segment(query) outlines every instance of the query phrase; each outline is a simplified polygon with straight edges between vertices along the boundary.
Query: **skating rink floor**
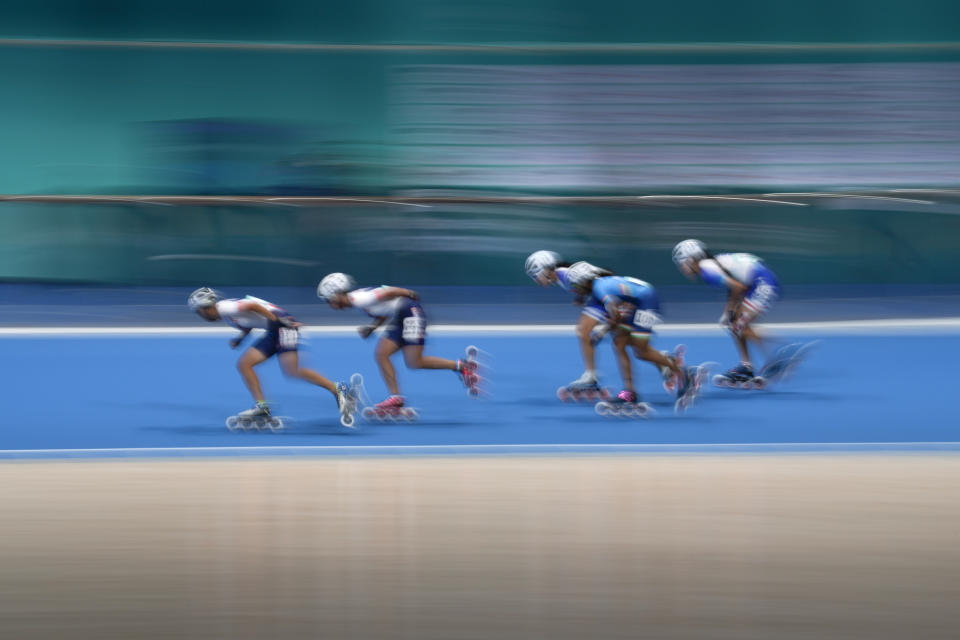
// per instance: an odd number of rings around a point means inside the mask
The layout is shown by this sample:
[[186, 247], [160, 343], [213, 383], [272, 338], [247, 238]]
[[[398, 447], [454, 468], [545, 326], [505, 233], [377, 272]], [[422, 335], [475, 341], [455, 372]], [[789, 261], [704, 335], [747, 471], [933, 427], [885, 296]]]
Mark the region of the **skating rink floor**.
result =
[[[4, 333], [6, 413], [0, 437], [0, 617], [5, 638], [231, 637], [418, 638], [955, 638], [960, 632], [955, 604], [960, 596], [960, 470], [954, 392], [960, 333], [949, 323], [909, 326], [779, 329], [781, 339], [821, 342], [791, 380], [762, 393], [708, 389], [688, 414], [677, 416], [651, 365], [636, 364], [644, 396], [659, 412], [650, 420], [601, 419], [589, 406], [559, 404], [554, 391], [582, 370], [573, 336], [552, 332], [436, 331], [427, 352], [456, 358], [471, 343], [487, 352], [489, 397], [471, 400], [451, 372], [400, 370], [402, 385], [422, 419], [416, 424], [363, 424], [356, 431], [340, 428], [332, 396], [306, 384], [281, 378], [275, 362], [260, 367], [268, 397], [292, 423], [282, 432], [229, 432], [222, 421], [251, 404], [235, 370], [225, 332]], [[372, 359], [372, 343], [337, 331], [309, 334], [303, 362], [338, 380], [360, 371], [376, 400], [386, 395]], [[735, 364], [731, 341], [716, 331], [693, 331], [660, 335], [660, 348], [684, 342], [691, 360]], [[602, 344], [599, 365], [611, 387], [618, 381], [609, 345]]]

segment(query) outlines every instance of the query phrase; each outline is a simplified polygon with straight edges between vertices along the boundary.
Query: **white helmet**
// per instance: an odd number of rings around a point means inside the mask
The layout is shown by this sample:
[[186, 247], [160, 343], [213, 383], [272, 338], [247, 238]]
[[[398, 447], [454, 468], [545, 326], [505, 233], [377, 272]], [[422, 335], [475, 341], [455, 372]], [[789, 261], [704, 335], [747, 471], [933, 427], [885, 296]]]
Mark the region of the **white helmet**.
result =
[[327, 300], [338, 294], [350, 291], [356, 288], [356, 284], [352, 277], [344, 273], [337, 272], [326, 275], [320, 282], [317, 289], [317, 296], [322, 299]]
[[525, 262], [525, 271], [528, 276], [536, 280], [544, 271], [555, 269], [562, 259], [557, 253], [551, 251], [541, 250], [535, 252], [528, 257]]
[[698, 261], [708, 258], [705, 245], [697, 239], [687, 239], [677, 244], [674, 248], [672, 254], [673, 260], [678, 267], [683, 265], [691, 261]]
[[586, 285], [605, 273], [602, 269], [584, 261], [580, 261], [573, 264], [567, 269], [566, 274], [567, 279], [571, 287], [577, 289], [584, 289]]
[[191, 310], [195, 312], [202, 308], [206, 308], [214, 306], [218, 300], [222, 299], [222, 296], [214, 290], [208, 287], [202, 287], [192, 292], [188, 299], [188, 305]]

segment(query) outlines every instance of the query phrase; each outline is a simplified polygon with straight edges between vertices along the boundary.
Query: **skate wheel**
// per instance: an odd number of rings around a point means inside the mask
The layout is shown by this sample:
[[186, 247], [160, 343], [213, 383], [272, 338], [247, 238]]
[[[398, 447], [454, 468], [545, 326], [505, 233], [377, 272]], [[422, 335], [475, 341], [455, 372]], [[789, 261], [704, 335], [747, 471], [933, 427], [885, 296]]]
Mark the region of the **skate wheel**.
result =
[[355, 425], [355, 414], [352, 412], [341, 414], [340, 421], [344, 427], [351, 428]]
[[479, 352], [478, 346], [470, 345], [466, 347], [465, 353], [468, 359], [475, 360], [478, 358]]
[[267, 423], [268, 426], [271, 431], [275, 432], [283, 430], [285, 427], [283, 420], [279, 417], [275, 417], [270, 419]]
[[358, 373], [353, 373], [350, 378], [350, 387], [357, 387], [363, 384], [363, 376]]
[[767, 385], [767, 380], [762, 377], [755, 377], [749, 384], [749, 388], [759, 390], [765, 389]]
[[243, 430], [249, 430], [253, 428], [253, 421], [248, 418], [239, 418], [239, 428]]
[[639, 403], [633, 407], [633, 415], [638, 418], [645, 419], [652, 413], [652, 408], [649, 404], [645, 403]]
[[403, 414], [404, 419], [410, 422], [416, 421], [420, 417], [416, 409], [410, 408], [406, 408]]
[[612, 395], [609, 389], [603, 387], [600, 391], [600, 396], [603, 400], [607, 400], [611, 399]]
[[363, 418], [369, 421], [377, 419], [377, 411], [372, 407], [366, 407], [362, 410], [361, 414]]
[[732, 386], [730, 381], [724, 375], [718, 374], [713, 377], [712, 381], [715, 386], [722, 388], [729, 388]]
[[675, 392], [676, 388], [676, 382], [675, 377], [676, 376], [672, 375], [667, 378], [663, 380], [663, 388], [666, 392], [671, 393]]
[[606, 417], [610, 416], [613, 412], [613, 408], [609, 403], [605, 402], [598, 402], [595, 406], [595, 411], [598, 415]]
[[226, 419], [225, 424], [227, 428], [231, 431], [236, 431], [242, 428], [240, 424], [240, 419], [236, 416], [231, 416]]
[[572, 400], [572, 395], [570, 391], [565, 387], [558, 387], [556, 394], [558, 399], [562, 402], [568, 402]]

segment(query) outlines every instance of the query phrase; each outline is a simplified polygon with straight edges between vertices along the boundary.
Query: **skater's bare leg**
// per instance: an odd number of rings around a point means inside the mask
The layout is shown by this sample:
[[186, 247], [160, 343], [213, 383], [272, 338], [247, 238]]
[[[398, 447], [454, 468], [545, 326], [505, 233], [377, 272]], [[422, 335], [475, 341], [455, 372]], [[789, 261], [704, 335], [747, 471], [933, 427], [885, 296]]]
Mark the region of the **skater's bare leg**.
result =
[[376, 347], [375, 358], [386, 386], [392, 395], [400, 395], [395, 368], [390, 359], [400, 348], [399, 344], [388, 338], [382, 338]]
[[295, 350], [282, 353], [278, 356], [283, 373], [288, 377], [300, 379], [321, 387], [336, 395], [336, 384], [316, 371], [305, 367], [301, 367], [299, 363], [299, 354]]
[[446, 359], [434, 356], [427, 356], [423, 355], [424, 345], [407, 345], [403, 347], [403, 354], [407, 367], [411, 369], [457, 370], [457, 361]]
[[250, 348], [242, 355], [237, 364], [237, 368], [243, 380], [254, 399], [258, 404], [266, 402], [265, 401], [260, 382], [254, 368], [269, 358], [266, 355], [254, 347]]

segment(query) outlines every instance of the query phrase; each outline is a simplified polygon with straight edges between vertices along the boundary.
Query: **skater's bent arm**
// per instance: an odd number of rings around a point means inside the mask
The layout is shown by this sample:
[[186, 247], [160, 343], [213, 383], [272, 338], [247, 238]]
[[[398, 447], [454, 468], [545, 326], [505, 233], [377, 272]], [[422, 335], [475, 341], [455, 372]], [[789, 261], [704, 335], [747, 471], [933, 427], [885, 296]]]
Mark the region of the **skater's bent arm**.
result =
[[610, 327], [613, 328], [619, 327], [624, 328], [629, 328], [629, 326], [625, 321], [623, 302], [618, 298], [614, 296], [607, 296], [602, 301], [607, 312]]
[[245, 301], [240, 303], [240, 309], [246, 311], [251, 311], [260, 315], [266, 318], [272, 322], [278, 322], [284, 326], [295, 327], [301, 326], [301, 323], [297, 322], [290, 317], [285, 315], [282, 318], [274, 313], [268, 308], [259, 303]]
[[726, 278], [728, 287], [728, 296], [725, 311], [728, 317], [734, 315], [739, 309], [740, 305], [750, 289], [741, 283], [730, 278]]
[[358, 331], [362, 338], [366, 339], [389, 318], [385, 316], [378, 316], [370, 324], [358, 327]]
[[387, 300], [400, 297], [407, 297], [414, 300], [418, 300], [418, 295], [415, 291], [408, 289], [396, 287], [386, 287], [376, 293], [379, 300]]
[[230, 341], [231, 348], [237, 348], [249, 334], [251, 331], [251, 329], [247, 328], [245, 329], [241, 329], [239, 333], [234, 336]]
[[243, 301], [239, 303], [239, 308], [244, 311], [251, 311], [266, 318], [272, 322], [276, 322], [278, 318], [273, 312], [259, 303], [253, 302]]

